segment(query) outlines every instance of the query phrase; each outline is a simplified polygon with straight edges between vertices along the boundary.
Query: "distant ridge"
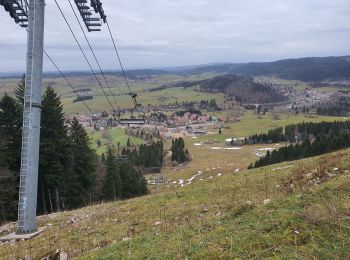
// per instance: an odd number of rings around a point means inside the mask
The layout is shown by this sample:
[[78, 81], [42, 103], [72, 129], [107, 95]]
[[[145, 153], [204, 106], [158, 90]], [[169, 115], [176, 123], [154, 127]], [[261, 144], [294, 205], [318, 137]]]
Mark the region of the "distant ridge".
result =
[[[309, 82], [318, 82], [328, 80], [350, 79], [350, 56], [332, 56], [330, 57], [312, 57], [289, 59], [280, 60], [272, 62], [229, 63], [216, 63], [200, 65], [171, 67], [156, 69], [135, 69], [127, 71], [127, 76], [132, 79], [152, 77], [171, 73], [181, 75], [197, 74], [210, 73], [208, 72], [220, 73], [241, 74], [255, 76], [274, 76], [286, 79], [306, 81]], [[89, 76], [91, 72], [85, 71], [69, 71], [64, 73], [68, 76]], [[19, 73], [0, 73], [0, 78], [9, 78], [20, 77], [23, 73], [17, 72]], [[55, 72], [45, 72], [43, 77], [59, 77], [59, 74]], [[121, 72], [110, 70], [105, 72], [108, 75], [116, 75], [121, 76]]]
[[338, 57], [314, 57], [291, 59], [280, 60], [273, 62], [256, 62], [236, 64], [234, 63], [204, 66], [190, 70], [184, 71], [184, 73], [193, 74], [211, 72], [221, 73], [242, 74], [256, 76], [275, 76], [286, 79], [300, 80], [310, 82], [338, 79], [350, 79], [350, 56], [342, 56]]

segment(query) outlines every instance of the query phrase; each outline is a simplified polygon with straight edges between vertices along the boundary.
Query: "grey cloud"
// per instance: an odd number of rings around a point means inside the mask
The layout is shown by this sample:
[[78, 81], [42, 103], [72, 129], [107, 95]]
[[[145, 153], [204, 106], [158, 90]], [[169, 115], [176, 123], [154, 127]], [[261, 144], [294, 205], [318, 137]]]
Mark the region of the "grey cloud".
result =
[[[126, 66], [132, 68], [186, 65], [210, 62], [227, 62], [266, 61], [283, 58], [307, 56], [343, 55], [349, 54], [350, 26], [350, 5], [348, 0], [334, 0], [330, 1], [318, 0], [194, 0], [135, 0], [131, 1], [111, 0], [103, 0], [104, 7], [114, 34], [115, 34], [122, 58]], [[46, 1], [45, 47], [64, 70], [88, 69], [76, 45], [53, 1]], [[0, 71], [24, 70], [25, 58], [26, 33], [6, 15], [2, 8], [0, 14], [0, 26]], [[101, 32], [87, 34], [99, 57], [102, 65], [106, 69], [118, 69], [105, 25]], [[59, 1], [82, 44], [87, 53], [88, 49], [67, 1]], [[53, 69], [47, 61], [44, 69]]]

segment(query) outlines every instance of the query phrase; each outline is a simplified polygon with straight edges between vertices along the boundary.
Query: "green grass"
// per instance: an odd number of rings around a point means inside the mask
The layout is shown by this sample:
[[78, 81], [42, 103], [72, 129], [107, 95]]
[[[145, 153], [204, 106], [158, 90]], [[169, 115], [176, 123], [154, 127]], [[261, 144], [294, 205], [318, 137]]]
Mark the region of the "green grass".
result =
[[[91, 138], [92, 148], [96, 150], [97, 154], [101, 154], [106, 152], [111, 141], [109, 136], [103, 131], [96, 131], [94, 130], [89, 133]], [[108, 131], [117, 144], [119, 142], [121, 148], [126, 146], [127, 145], [127, 141], [129, 137], [122, 128], [115, 128], [108, 130]], [[130, 141], [134, 144], [138, 145], [144, 143], [143, 139], [130, 137]], [[97, 145], [97, 140], [101, 140], [101, 145], [99, 148]]]
[[[202, 93], [196, 92], [191, 89], [176, 88], [154, 92], [147, 92], [147, 90], [167, 84], [174, 83], [182, 81], [197, 80], [214, 76], [214, 74], [182, 76], [167, 74], [143, 80], [137, 81], [129, 79], [130, 89], [134, 92], [139, 93], [138, 102], [143, 105], [151, 104], [172, 103], [176, 101], [180, 102], [187, 101], [196, 101], [205, 100], [213, 98], [217, 98], [218, 101], [223, 99], [223, 95], [218, 95], [207, 93]], [[82, 102], [72, 103], [76, 97], [69, 94], [72, 90], [62, 78], [43, 78], [43, 92], [47, 86], [52, 86], [60, 96], [64, 107], [65, 114], [87, 113], [87, 110]], [[103, 92], [92, 76], [83, 76], [81, 77], [68, 77], [68, 79], [75, 89], [84, 88], [92, 88], [94, 95], [94, 99], [86, 102], [92, 109], [97, 112], [112, 110]], [[105, 91], [114, 107], [132, 107], [132, 101], [129, 95], [129, 91], [126, 86], [123, 78], [114, 76], [106, 75], [111, 91], [107, 88], [102, 77], [100, 79]], [[19, 79], [0, 79], [0, 98], [5, 92], [13, 94]], [[114, 95], [121, 95], [116, 97], [117, 105], [110, 92]]]
[[[262, 119], [258, 119], [256, 115], [251, 111], [247, 111], [241, 118], [241, 122], [232, 123], [223, 125], [229, 127], [229, 129], [222, 129], [223, 131], [222, 135], [215, 135], [215, 138], [221, 141], [223, 141], [228, 138], [246, 137], [253, 134], [265, 133], [269, 130], [278, 127], [284, 127], [290, 124], [295, 124], [303, 122], [310, 122], [333, 121], [344, 121], [350, 118], [339, 117], [327, 116], [320, 116], [316, 115], [311, 117], [302, 114], [296, 115], [292, 115], [280, 114], [280, 120], [273, 120], [271, 113], [266, 113], [266, 115], [262, 115]], [[226, 118], [227, 113], [223, 112], [221, 113], [215, 113], [215, 116], [221, 117], [222, 119]], [[218, 133], [218, 129], [209, 129], [213, 132]]]
[[[218, 258], [231, 259], [271, 258], [282, 259], [348, 259], [350, 240], [349, 200], [350, 192], [350, 149], [325, 156], [275, 165], [234, 174], [223, 170], [221, 178], [215, 175], [212, 180], [208, 180], [208, 175], [203, 168], [203, 181], [195, 180], [190, 187], [173, 188], [165, 192], [128, 200], [92, 206], [73, 211], [64, 212], [38, 218], [39, 226], [44, 226], [50, 224], [45, 232], [30, 241], [20, 241], [14, 246], [0, 245], [0, 256], [13, 256], [17, 258], [31, 255], [37, 257], [57, 248], [61, 248], [71, 256], [80, 259], [153, 259], [214, 259]], [[323, 166], [326, 171], [332, 171], [333, 167], [339, 167], [342, 174], [319, 185], [309, 186], [305, 183], [296, 182], [292, 190], [284, 189], [300, 172], [304, 176], [312, 169], [318, 168], [319, 172]], [[276, 166], [294, 165], [294, 167], [273, 171]], [[270, 199], [271, 203], [267, 205], [262, 204], [265, 199]], [[251, 200], [251, 205], [246, 203]]]
[[[140, 104], [147, 106], [148, 104], [157, 105], [164, 103], [173, 103], [177, 102], [181, 103], [184, 101], [192, 101], [209, 100], [216, 97], [217, 102], [223, 102], [224, 96], [223, 94], [214, 94], [202, 92], [197, 92], [190, 88], [186, 89], [182, 88], [173, 88], [154, 92], [147, 92], [140, 94], [137, 99]], [[65, 113], [69, 114], [80, 113], [87, 113], [87, 110], [82, 102], [73, 103], [74, 98], [63, 98], [62, 102], [64, 106]], [[110, 106], [107, 99], [103, 96], [97, 96], [92, 100], [86, 102], [90, 108], [94, 111], [105, 111], [112, 110]], [[114, 101], [112, 97], [109, 98], [115, 108], [118, 107], [132, 107], [132, 101], [129, 95], [125, 95], [116, 97], [117, 105]]]

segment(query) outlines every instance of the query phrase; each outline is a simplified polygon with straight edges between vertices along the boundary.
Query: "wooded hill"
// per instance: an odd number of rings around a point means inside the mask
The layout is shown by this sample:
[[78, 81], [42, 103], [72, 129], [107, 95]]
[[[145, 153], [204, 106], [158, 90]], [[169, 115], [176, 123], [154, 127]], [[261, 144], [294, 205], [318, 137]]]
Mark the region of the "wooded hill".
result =
[[201, 82], [198, 88], [202, 91], [216, 93], [224, 93], [235, 98], [238, 102], [249, 103], [263, 103], [278, 102], [286, 100], [287, 98], [281, 94], [278, 90], [271, 85], [263, 83], [254, 82], [253, 78], [249, 76], [237, 75], [224, 75], [215, 77]]
[[290, 79], [311, 82], [315, 82], [332, 79], [350, 79], [350, 56], [341, 56], [339, 57], [313, 57], [281, 60], [273, 62], [256, 62], [236, 64], [232, 63], [213, 65], [204, 66], [184, 71], [185, 73], [192, 74], [205, 73], [210, 72], [223, 73], [242, 74], [256, 76], [274, 76], [286, 79]]

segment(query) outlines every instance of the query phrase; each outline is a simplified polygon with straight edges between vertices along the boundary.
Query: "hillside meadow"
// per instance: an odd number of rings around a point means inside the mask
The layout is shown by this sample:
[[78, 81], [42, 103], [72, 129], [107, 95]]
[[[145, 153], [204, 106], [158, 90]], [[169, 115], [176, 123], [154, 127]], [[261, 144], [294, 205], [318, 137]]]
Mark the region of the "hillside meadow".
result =
[[[205, 171], [189, 185], [169, 191], [124, 201], [120, 201], [91, 206], [74, 211], [64, 212], [38, 217], [39, 226], [46, 226], [46, 231], [30, 241], [21, 241], [15, 244], [1, 244], [0, 255], [5, 258], [38, 257], [56, 249], [62, 249], [75, 259], [169, 259], [262, 258], [295, 258], [312, 259], [316, 258], [327, 259], [331, 258], [346, 259], [350, 257], [348, 249], [350, 242], [349, 200], [350, 190], [349, 160], [350, 149], [319, 157], [235, 173], [223, 171], [221, 175], [216, 175], [211, 178]], [[14, 225], [8, 227], [13, 230]]]

